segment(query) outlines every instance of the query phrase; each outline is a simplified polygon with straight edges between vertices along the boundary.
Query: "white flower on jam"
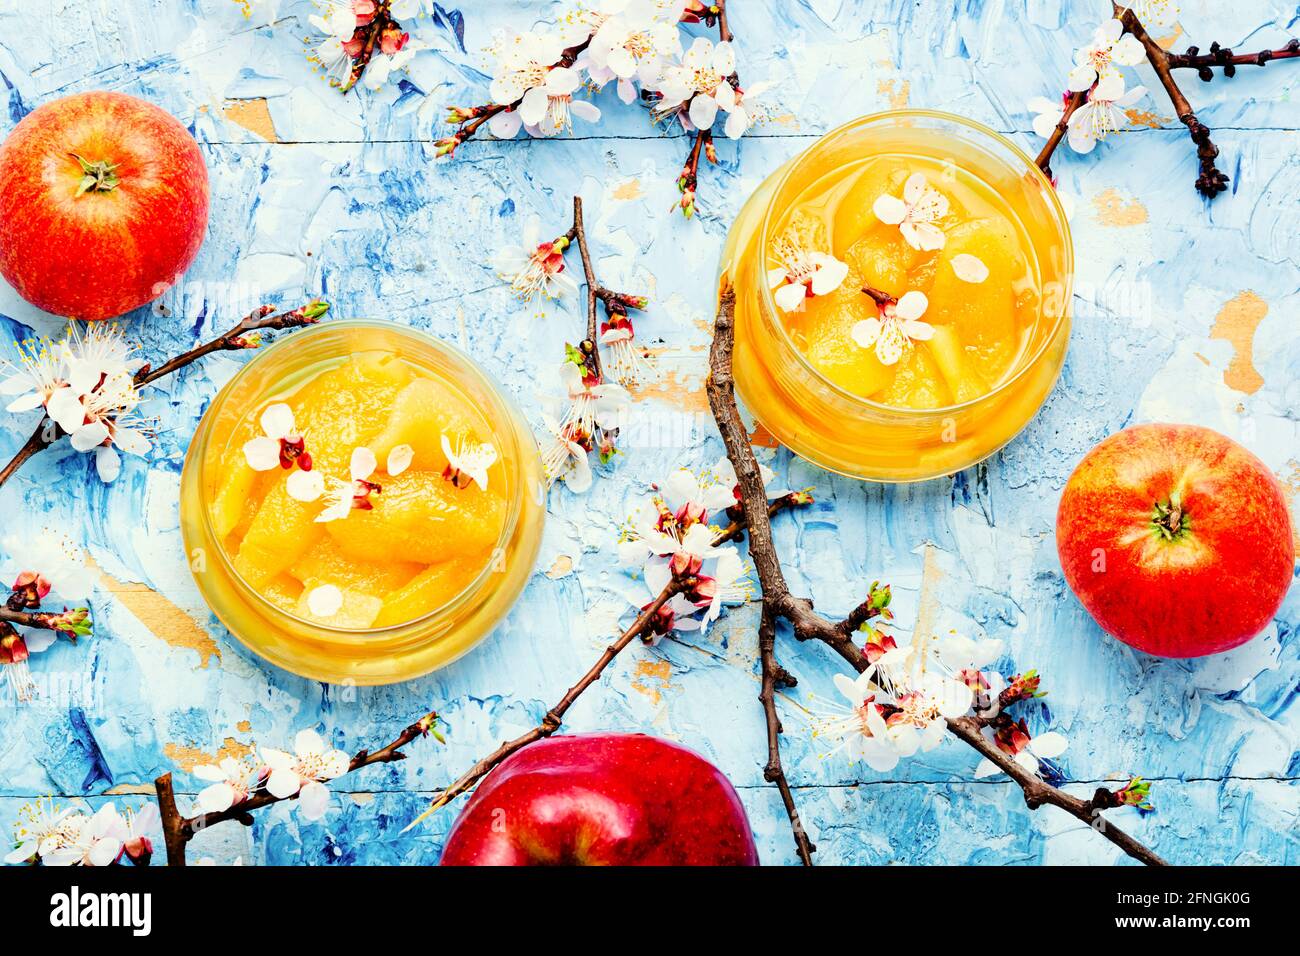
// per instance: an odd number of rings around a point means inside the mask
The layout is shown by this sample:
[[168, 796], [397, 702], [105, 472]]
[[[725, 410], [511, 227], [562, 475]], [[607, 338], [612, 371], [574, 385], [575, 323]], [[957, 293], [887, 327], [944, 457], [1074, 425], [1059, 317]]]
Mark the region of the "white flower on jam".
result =
[[1074, 53], [1076, 66], [1068, 74], [1068, 89], [1074, 93], [1088, 90], [1101, 80], [1118, 75], [1118, 66], [1133, 66], [1145, 60], [1145, 52], [1140, 41], [1131, 34], [1125, 33], [1121, 20], [1112, 18], [1104, 22], [1095, 32], [1092, 42]]
[[860, 348], [869, 349], [874, 348], [877, 359], [884, 365], [895, 365], [913, 341], [929, 340], [934, 334], [934, 327], [921, 320], [928, 307], [928, 300], [924, 294], [918, 291], [908, 291], [896, 302], [888, 302], [879, 308], [881, 317], [863, 320], [855, 324], [850, 333]]
[[[442, 474], [458, 488], [468, 487], [470, 483], [477, 483], [484, 492], [488, 489], [488, 469], [497, 462], [499, 456], [494, 444], [468, 441], [462, 436], [458, 436], [454, 445], [446, 434], [441, 434], [441, 446], [448, 463]], [[463, 476], [466, 480], [463, 486], [460, 481]]]
[[[368, 480], [374, 473], [378, 464], [374, 453], [364, 446], [353, 450], [350, 463], [350, 480], [345, 482], [335, 478], [324, 479], [321, 489], [327, 506], [315, 520], [320, 523], [346, 519], [353, 510], [372, 510], [371, 496], [382, 492], [381, 486]], [[305, 492], [313, 489], [301, 489]], [[298, 500], [316, 500], [299, 498]]]
[[134, 415], [143, 394], [134, 377], [142, 364], [116, 326], [101, 323], [91, 325], [83, 335], [74, 323], [60, 342], [41, 339], [23, 343], [18, 363], [5, 361], [2, 366], [9, 374], [0, 384], [0, 395], [15, 396], [6, 408], [14, 414], [43, 408], [47, 417], [69, 436], [72, 447], [79, 452], [95, 451], [97, 471], [102, 481], [111, 482], [120, 474], [121, 462], [118, 450], [143, 457], [153, 447], [146, 428]]
[[788, 236], [783, 236], [774, 243], [773, 255], [782, 264], [768, 270], [768, 283], [777, 306], [786, 312], [803, 311], [807, 298], [829, 294], [839, 288], [848, 274], [848, 266], [827, 253], [804, 249]]
[[521, 301], [530, 302], [539, 294], [546, 298], [554, 299], [566, 295], [576, 295], [579, 287], [578, 282], [566, 271], [564, 253], [570, 243], [566, 237], [544, 242], [540, 241], [540, 217], [532, 216], [525, 225], [522, 244], [505, 248], [492, 258], [492, 266], [499, 276], [510, 285], [511, 290]]
[[313, 616], [322, 619], [333, 618], [343, 607], [343, 594], [337, 586], [327, 584], [315, 588], [308, 593], [306, 602], [308, 609]]
[[322, 738], [315, 730], [302, 730], [296, 735], [293, 755], [275, 749], [261, 749], [260, 755], [270, 772], [266, 782], [266, 789], [273, 796], [281, 800], [297, 796], [300, 812], [307, 820], [318, 820], [324, 817], [329, 803], [329, 791], [324, 782], [338, 777], [348, 772], [350, 763], [348, 756], [340, 750], [327, 748]]
[[591, 435], [579, 433], [572, 424], [563, 425], [550, 415], [542, 414], [549, 438], [541, 447], [541, 455], [544, 474], [549, 485], [558, 480], [563, 480], [570, 491], [580, 494], [589, 490], [593, 482], [589, 456], [594, 446]]
[[386, 473], [392, 477], [398, 476], [407, 470], [413, 462], [414, 450], [410, 444], [400, 444], [392, 448], [386, 460]]
[[[1000, 728], [993, 735], [993, 741], [999, 749], [1013, 758], [1016, 763], [1031, 773], [1042, 774], [1041, 762], [1059, 757], [1068, 747], [1068, 740], [1058, 732], [1047, 732], [1031, 737], [1023, 720], [1022, 720]], [[1003, 772], [991, 760], [984, 758], [976, 768], [974, 775], [977, 779]]]
[[198, 809], [203, 813], [223, 812], [248, 798], [256, 782], [252, 777], [255, 769], [248, 761], [226, 756], [216, 764], [204, 764], [195, 766], [191, 772], [197, 778], [210, 784], [197, 794]]
[[310, 473], [312, 467], [312, 460], [306, 449], [304, 437], [297, 431], [293, 412], [289, 404], [275, 403], [266, 408], [259, 419], [263, 435], [247, 441], [243, 449], [246, 462], [255, 471], [268, 471], [278, 467], [291, 470], [295, 465]]
[[736, 91], [729, 80], [735, 71], [735, 53], [732, 44], [726, 41], [715, 44], [706, 37], [698, 37], [677, 65], [667, 65], [656, 85], [663, 98], [656, 104], [655, 115], [664, 117], [676, 115], [682, 118], [685, 127], [705, 130], [711, 129], [720, 110], [729, 113], [737, 106]]
[[973, 284], [978, 284], [986, 281], [990, 274], [990, 270], [984, 262], [974, 255], [963, 253], [952, 257], [950, 264], [955, 275], [962, 281]]
[[1069, 124], [1068, 141], [1075, 151], [1084, 154], [1092, 151], [1097, 142], [1121, 128], [1127, 122], [1123, 110], [1140, 100], [1146, 93], [1145, 87], [1139, 86], [1126, 90], [1124, 78], [1117, 73], [1104, 77], [1090, 92], [1087, 102], [1080, 106], [1070, 117]]
[[920, 251], [933, 251], [942, 249], [946, 241], [945, 233], [936, 223], [949, 213], [949, 201], [945, 196], [929, 185], [924, 173], [912, 173], [905, 183], [902, 198], [886, 195], [879, 196], [873, 205], [873, 211], [879, 220], [887, 224], [899, 226], [900, 232], [911, 247]]

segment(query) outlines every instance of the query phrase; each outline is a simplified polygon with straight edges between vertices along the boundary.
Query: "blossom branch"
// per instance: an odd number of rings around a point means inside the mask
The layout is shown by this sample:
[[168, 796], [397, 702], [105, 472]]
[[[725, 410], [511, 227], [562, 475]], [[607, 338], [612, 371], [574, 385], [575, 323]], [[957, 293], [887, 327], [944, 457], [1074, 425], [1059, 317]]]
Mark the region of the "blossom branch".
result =
[[580, 345], [586, 359], [589, 374], [604, 379], [599, 349], [602, 326], [598, 317], [597, 302], [603, 304], [607, 318], [605, 327], [609, 327], [613, 321], [627, 321], [629, 310], [641, 310], [649, 303], [646, 297], [616, 292], [602, 285], [597, 278], [588, 245], [581, 196], [575, 196], [573, 200], [573, 224], [566, 236], [571, 243], [577, 242], [587, 287], [587, 323], [586, 338]]
[[1170, 69], [1195, 69], [1203, 82], [1210, 82], [1214, 77], [1213, 68], [1223, 68], [1225, 78], [1235, 76], [1237, 66], [1247, 65], [1263, 67], [1270, 61], [1300, 58], [1300, 39], [1292, 39], [1279, 49], [1268, 49], [1246, 54], [1235, 54], [1231, 48], [1223, 47], [1216, 42], [1212, 43], [1208, 54], [1201, 54], [1198, 46], [1190, 46], [1184, 54], [1167, 54]]
[[[264, 331], [294, 329], [314, 324], [329, 311], [329, 304], [321, 300], [314, 300], [290, 312], [274, 314], [274, 306], [263, 306], [248, 315], [234, 327], [217, 338], [168, 361], [156, 369], [146, 365], [135, 374], [134, 383], [137, 388], [151, 384], [213, 352], [259, 348], [262, 343], [260, 333]], [[0, 486], [4, 485], [26, 462], [66, 434], [52, 419], [46, 416], [39, 422], [29, 438], [0, 472]]]
[[797, 686], [795, 677], [777, 663], [775, 655], [775, 618], [764, 601], [759, 630], [759, 642], [761, 673], [760, 699], [764, 710], [767, 734], [768, 757], [764, 769], [764, 780], [776, 784], [788, 816], [795, 839], [797, 853], [804, 866], [812, 866], [812, 856], [816, 848], [807, 835], [798, 812], [789, 783], [784, 772], [780, 750], [780, 737], [784, 730], [776, 708], [775, 695], [777, 689]]
[[[870, 662], [849, 636], [857, 629], [846, 627], [847, 622], [833, 622], [814, 612], [810, 601], [790, 593], [773, 541], [761, 473], [736, 406], [732, 361], [734, 342], [735, 293], [726, 283], [721, 292], [710, 359], [710, 372], [707, 388], [709, 402], [737, 477], [743, 510], [749, 524], [750, 556], [759, 579], [765, 611], [772, 619], [783, 617], [789, 621], [798, 640], [816, 640], [832, 648], [859, 673], [866, 670]], [[1007, 756], [983, 735], [981, 722], [973, 717], [947, 719], [947, 730], [980, 753], [1020, 786], [1031, 810], [1046, 804], [1057, 806], [1094, 828], [1126, 853], [1148, 865], [1162, 865], [1164, 860], [1137, 840], [1097, 817], [1101, 807], [1093, 801], [1083, 801], [1049, 784]], [[860, 607], [853, 614], [868, 619], [874, 615]], [[884, 601], [875, 601], [878, 610], [883, 611]]]
[[1212, 142], [1210, 129], [1199, 121], [1189, 102], [1173, 78], [1171, 56], [1152, 39], [1135, 13], [1112, 0], [1114, 16], [1121, 21], [1126, 31], [1140, 42], [1150, 63], [1173, 106], [1178, 119], [1187, 127], [1190, 138], [1196, 146], [1200, 169], [1195, 185], [1198, 192], [1211, 199], [1228, 188], [1228, 178], [1215, 164], [1220, 149]]
[[1051, 135], [1035, 160], [1036, 164], [1049, 179], [1053, 179], [1050, 163], [1055, 152], [1063, 141], [1069, 129], [1070, 119], [1081, 106], [1086, 102], [1088, 95], [1087, 91], [1071, 93], [1065, 103], [1064, 111], [1059, 121], [1053, 130]]
[[[252, 812], [275, 803], [297, 799], [298, 795], [280, 798], [262, 789], [226, 810], [203, 813], [186, 818], [178, 810], [171, 773], [167, 773], [155, 779], [169, 866], [186, 866], [186, 846], [200, 831], [230, 820], [236, 820], [248, 827], [253, 823]], [[375, 764], [396, 762], [407, 758], [403, 749], [415, 740], [432, 734], [441, 741], [437, 728], [439, 720], [437, 712], [429, 712], [406, 728], [391, 742], [378, 750], [361, 749], [350, 759], [345, 775]]]
[[[555, 734], [562, 725], [564, 716], [577, 699], [598, 680], [610, 663], [637, 638], [648, 639], [660, 612], [675, 595], [690, 591], [693, 582], [689, 576], [674, 575], [627, 629], [606, 649], [592, 666], [544, 716], [539, 724], [517, 737], [500, 745], [497, 749], [471, 766], [462, 776], [438, 794], [429, 808], [407, 826], [409, 830], [471, 789], [494, 768], [513, 754], [531, 744]], [[769, 503], [762, 511], [764, 520], [782, 510], [809, 501], [807, 496], [792, 492]], [[715, 535], [712, 544], [716, 547], [734, 539], [748, 528], [747, 518], [737, 518]]]

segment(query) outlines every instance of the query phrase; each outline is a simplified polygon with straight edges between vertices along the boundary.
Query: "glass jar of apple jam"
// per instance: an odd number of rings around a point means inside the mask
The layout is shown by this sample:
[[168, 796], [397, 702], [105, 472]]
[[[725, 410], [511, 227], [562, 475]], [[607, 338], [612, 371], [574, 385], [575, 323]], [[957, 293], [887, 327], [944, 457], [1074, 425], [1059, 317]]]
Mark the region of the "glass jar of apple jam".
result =
[[734, 373], [741, 400], [776, 439], [811, 462], [844, 475], [885, 482], [914, 481], [952, 473], [990, 456], [1016, 435], [1041, 407], [1063, 367], [1069, 334], [1074, 254], [1067, 219], [1053, 187], [1029, 157], [1000, 134], [958, 116], [910, 109], [867, 116], [833, 130], [769, 177], [749, 199], [732, 228], [721, 259], [722, 282], [736, 289]]
[[456, 659], [481, 641], [519, 596], [534, 567], [544, 521], [544, 486], [536, 443], [518, 408], [467, 355], [423, 333], [379, 321], [330, 322], [288, 335], [247, 364], [217, 395], [197, 429], [183, 470], [180, 513], [183, 537], [198, 589], [224, 625], [253, 652], [295, 674], [332, 683], [385, 684], [421, 676]]

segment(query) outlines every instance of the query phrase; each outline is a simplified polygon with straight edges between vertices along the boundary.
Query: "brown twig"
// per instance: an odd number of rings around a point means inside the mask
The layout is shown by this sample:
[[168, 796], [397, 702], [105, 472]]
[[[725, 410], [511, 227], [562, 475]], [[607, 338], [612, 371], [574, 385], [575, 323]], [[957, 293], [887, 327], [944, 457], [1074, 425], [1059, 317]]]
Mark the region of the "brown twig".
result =
[[761, 689], [759, 698], [763, 706], [766, 722], [768, 755], [764, 770], [764, 780], [776, 784], [787, 813], [795, 840], [797, 852], [803, 866], [812, 866], [812, 855], [817, 849], [807, 835], [798, 812], [783, 766], [780, 750], [780, 739], [783, 729], [776, 707], [775, 697], [778, 687], [792, 687], [797, 685], [796, 679], [777, 663], [775, 655], [775, 619], [764, 602], [759, 630], [759, 641], [761, 676]]
[[1066, 101], [1063, 115], [1035, 160], [1036, 164], [1049, 180], [1053, 179], [1050, 163], [1055, 152], [1063, 140], [1069, 128], [1069, 122], [1074, 113], [1085, 103], [1088, 95], [1086, 91], [1072, 93]]
[[67, 634], [74, 640], [76, 635], [69, 626], [69, 612], [54, 612], [17, 610], [7, 606], [0, 606], [0, 622], [36, 629], [49, 630]]
[[1210, 129], [1199, 121], [1189, 102], [1173, 78], [1170, 54], [1157, 44], [1149, 35], [1135, 13], [1112, 0], [1114, 16], [1120, 19], [1126, 31], [1141, 43], [1150, 63], [1173, 106], [1178, 119], [1187, 127], [1189, 135], [1196, 147], [1200, 170], [1195, 186], [1201, 194], [1211, 199], [1228, 188], [1229, 177], [1217, 168], [1215, 161], [1219, 154], [1219, 149], [1212, 141]]
[[[510, 756], [532, 743], [552, 735], [559, 730], [566, 712], [579, 697], [596, 682], [609, 664], [634, 640], [649, 634], [656, 614], [672, 597], [685, 589], [685, 582], [674, 577], [641, 612], [632, 624], [612, 643], [608, 646], [596, 662], [544, 716], [540, 723], [523, 734], [500, 745], [495, 751], [478, 761], [453, 783], [440, 792], [428, 809], [407, 826], [409, 830], [471, 789], [494, 768]], [[745, 518], [734, 520], [716, 534], [712, 542], [715, 547], [737, 538], [748, 526]], [[762, 511], [765, 522], [768, 515], [807, 501], [807, 497], [792, 493], [772, 501]]]
[[626, 317], [630, 309], [643, 309], [647, 303], [646, 297], [617, 292], [601, 284], [597, 277], [588, 245], [585, 226], [583, 202], [580, 196], [573, 196], [573, 223], [565, 238], [578, 245], [587, 289], [587, 319], [586, 338], [580, 346], [587, 359], [588, 371], [598, 378], [604, 379], [598, 344], [601, 326], [599, 320], [597, 304], [602, 304], [608, 316], [620, 315]]
[[[860, 673], [869, 663], [841, 622], [833, 622], [814, 612], [809, 600], [791, 595], [773, 542], [762, 477], [735, 401], [733, 366], [735, 292], [725, 283], [721, 291], [712, 347], [707, 391], [712, 410], [737, 477], [743, 510], [749, 524], [750, 556], [759, 579], [766, 614], [787, 619], [800, 640], [817, 640], [829, 646]], [[1020, 786], [1031, 809], [1050, 803], [1081, 819], [1134, 858], [1153, 866], [1164, 862], [1158, 855], [1118, 828], [1101, 821], [1091, 803], [1082, 801], [1032, 775], [983, 736], [980, 722], [972, 717], [947, 721], [949, 731], [982, 754]]]
[[[229, 820], [236, 820], [248, 826], [253, 823], [252, 812], [272, 804], [297, 799], [297, 795], [285, 798], [276, 797], [263, 788], [245, 800], [223, 811], [205, 813], [192, 817], [183, 817], [177, 807], [171, 773], [166, 773], [155, 780], [169, 865], [184, 867], [186, 846], [199, 832]], [[376, 751], [361, 750], [350, 759], [347, 774], [375, 764], [394, 762], [407, 759], [402, 749], [415, 740], [436, 732], [438, 717], [437, 712], [430, 712], [406, 728], [390, 743]]]
[[1255, 66], [1262, 67], [1274, 60], [1285, 60], [1300, 57], [1300, 39], [1292, 39], [1282, 47], [1275, 49], [1265, 49], [1254, 53], [1238, 54], [1228, 47], [1222, 47], [1217, 41], [1211, 44], [1209, 53], [1203, 55], [1198, 46], [1191, 46], [1182, 54], [1168, 54], [1169, 66], [1173, 69], [1195, 69], [1201, 81], [1210, 82], [1214, 77], [1213, 68], [1223, 68], [1225, 78], [1234, 77], [1237, 66]]
[[[329, 304], [321, 300], [315, 300], [287, 313], [273, 314], [273, 306], [262, 306], [247, 316], [233, 328], [217, 338], [168, 361], [156, 369], [146, 364], [135, 374], [136, 387], [149, 385], [213, 352], [252, 349], [261, 345], [257, 340], [244, 337], [262, 331], [292, 329], [314, 324], [329, 310]], [[32, 434], [4, 468], [0, 470], [0, 488], [25, 464], [38, 453], [53, 444], [63, 433], [47, 416], [39, 422]]]

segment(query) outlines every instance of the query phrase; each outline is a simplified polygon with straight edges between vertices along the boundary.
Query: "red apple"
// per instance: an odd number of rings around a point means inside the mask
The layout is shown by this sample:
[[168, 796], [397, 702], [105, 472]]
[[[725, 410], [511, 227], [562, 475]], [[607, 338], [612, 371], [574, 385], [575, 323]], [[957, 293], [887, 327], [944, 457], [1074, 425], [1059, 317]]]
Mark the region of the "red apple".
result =
[[206, 229], [209, 204], [208, 174], [195, 140], [175, 118], [150, 103], [119, 93], [92, 92], [66, 96], [35, 109], [18, 124], [0, 148], [0, 272], [24, 299], [49, 313], [94, 321], [120, 315], [155, 299], [177, 281], [196, 256]]
[[1068, 481], [1059, 506], [1056, 531], [1058, 550], [1067, 583], [1102, 629], [1139, 650], [1166, 657], [1194, 657], [1225, 651], [1243, 644], [1269, 624], [1283, 600], [1294, 574], [1294, 541], [1287, 499], [1278, 481], [1258, 458], [1230, 439], [1209, 429], [1190, 425], [1149, 424], [1132, 427], [1106, 438], [1088, 453]]
[[665, 740], [638, 734], [597, 733], [554, 737], [534, 743], [506, 759], [484, 779], [454, 824], [443, 851], [441, 865], [758, 865], [758, 859], [746, 813], [732, 785], [718, 769], [690, 750]]

